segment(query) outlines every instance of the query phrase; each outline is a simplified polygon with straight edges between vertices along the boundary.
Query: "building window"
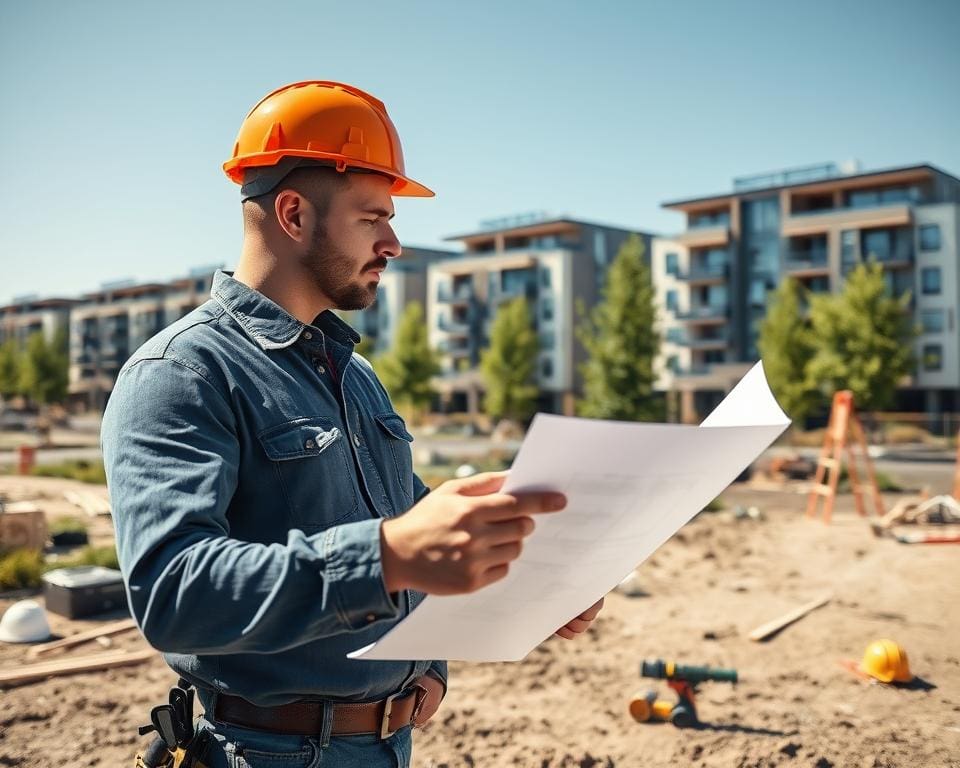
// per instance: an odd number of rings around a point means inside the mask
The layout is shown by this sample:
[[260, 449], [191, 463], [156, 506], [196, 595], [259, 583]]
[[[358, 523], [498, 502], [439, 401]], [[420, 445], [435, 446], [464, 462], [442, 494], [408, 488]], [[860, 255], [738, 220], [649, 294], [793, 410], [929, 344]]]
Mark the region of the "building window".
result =
[[922, 332], [926, 334], [940, 333], [945, 330], [945, 312], [941, 309], [926, 309], [921, 311], [921, 322]]
[[541, 332], [539, 339], [541, 348], [546, 349], [552, 349], [555, 345], [555, 334], [551, 331]]
[[937, 371], [942, 370], [942, 361], [943, 349], [941, 344], [929, 344], [923, 346], [922, 362], [924, 370], [929, 371]]
[[666, 366], [667, 370], [673, 373], [677, 373], [679, 369], [679, 359], [676, 355], [672, 355], [667, 358], [666, 362]]
[[551, 287], [551, 273], [549, 269], [543, 268], [540, 271], [540, 283], [542, 287], [547, 288]]
[[666, 274], [676, 276], [679, 271], [679, 263], [678, 254], [674, 252], [668, 252], [666, 255]]
[[920, 251], [936, 251], [940, 249], [941, 245], [940, 229], [938, 224], [931, 224], [920, 226]]
[[552, 378], [553, 374], [553, 359], [548, 357], [541, 360], [541, 373], [542, 377], [547, 378]]
[[553, 310], [553, 299], [550, 297], [545, 297], [540, 300], [541, 314], [541, 319], [548, 321], [552, 320], [554, 315]]
[[666, 305], [666, 309], [669, 311], [676, 312], [678, 308], [678, 296], [676, 290], [668, 290], [665, 295]]
[[921, 275], [922, 293], [925, 295], [936, 295], [941, 293], [941, 269], [938, 267], [926, 267], [921, 270]]
[[684, 331], [681, 327], [673, 327], [667, 328], [665, 337], [668, 342], [677, 344], [682, 343], [684, 336]]

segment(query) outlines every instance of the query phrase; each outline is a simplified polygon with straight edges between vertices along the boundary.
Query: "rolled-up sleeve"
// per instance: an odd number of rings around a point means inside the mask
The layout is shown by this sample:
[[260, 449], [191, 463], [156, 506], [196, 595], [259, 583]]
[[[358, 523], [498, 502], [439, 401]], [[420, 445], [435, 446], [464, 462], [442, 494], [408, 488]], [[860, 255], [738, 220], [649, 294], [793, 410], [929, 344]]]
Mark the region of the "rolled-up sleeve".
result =
[[149, 643], [162, 651], [189, 654], [275, 652], [323, 637], [368, 626], [373, 621], [397, 617], [398, 609], [383, 586], [379, 520], [352, 522], [309, 535], [297, 529], [289, 530], [285, 542], [268, 544], [231, 539], [227, 510], [237, 486], [240, 448], [235, 417], [226, 397], [203, 372], [174, 358], [140, 360], [121, 373], [104, 416], [102, 443], [121, 566], [132, 612]]

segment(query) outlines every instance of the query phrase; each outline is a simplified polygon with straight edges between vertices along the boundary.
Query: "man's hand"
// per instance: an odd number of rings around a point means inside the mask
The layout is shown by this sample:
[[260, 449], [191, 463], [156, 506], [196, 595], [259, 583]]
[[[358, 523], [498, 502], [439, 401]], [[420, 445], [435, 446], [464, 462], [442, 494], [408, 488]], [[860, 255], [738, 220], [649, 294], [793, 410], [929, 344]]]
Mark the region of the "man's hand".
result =
[[511, 562], [521, 555], [523, 539], [535, 530], [532, 515], [561, 510], [567, 504], [564, 495], [553, 492], [506, 494], [499, 492], [507, 476], [508, 472], [481, 473], [466, 479], [446, 481], [403, 515], [386, 521], [381, 525], [381, 547], [384, 582], [388, 592], [412, 589], [431, 594], [448, 595], [473, 592], [506, 576]]
[[602, 598], [588, 609], [556, 632], [557, 635], [566, 639], [572, 639], [587, 629], [596, 617], [603, 606], [604, 602], [604, 598]]

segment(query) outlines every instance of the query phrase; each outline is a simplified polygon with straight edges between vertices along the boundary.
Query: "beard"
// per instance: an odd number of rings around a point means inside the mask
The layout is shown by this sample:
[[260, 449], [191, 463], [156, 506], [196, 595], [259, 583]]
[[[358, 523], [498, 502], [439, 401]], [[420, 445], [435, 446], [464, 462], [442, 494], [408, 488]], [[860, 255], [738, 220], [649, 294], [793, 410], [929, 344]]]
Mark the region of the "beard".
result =
[[[370, 306], [376, 298], [377, 284], [371, 281], [365, 282], [351, 272], [350, 266], [355, 262], [348, 254], [338, 248], [328, 236], [324, 228], [317, 225], [312, 235], [308, 252], [301, 257], [301, 264], [311, 276], [315, 285], [321, 293], [333, 302], [335, 308], [346, 311], [361, 310]], [[382, 259], [366, 267], [385, 266], [386, 260]]]

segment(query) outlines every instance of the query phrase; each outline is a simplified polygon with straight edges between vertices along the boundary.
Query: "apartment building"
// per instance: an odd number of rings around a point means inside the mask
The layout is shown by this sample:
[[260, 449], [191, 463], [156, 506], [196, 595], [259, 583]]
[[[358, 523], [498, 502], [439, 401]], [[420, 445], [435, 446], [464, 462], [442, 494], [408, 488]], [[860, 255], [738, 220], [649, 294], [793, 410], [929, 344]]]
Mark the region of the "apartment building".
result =
[[76, 408], [102, 410], [113, 387], [120, 368], [137, 348], [165, 327], [188, 313], [208, 299], [215, 267], [205, 267], [191, 271], [187, 277], [170, 282], [138, 284], [126, 282], [107, 284], [100, 290], [85, 295], [73, 305], [70, 314], [70, 337], [69, 402]]
[[11, 304], [0, 307], [0, 346], [11, 339], [15, 340], [20, 348], [24, 347], [29, 337], [36, 333], [42, 333], [49, 344], [53, 341], [58, 331], [68, 329], [70, 310], [78, 302], [72, 299], [60, 298], [40, 299], [34, 296], [25, 296], [15, 299]]
[[[579, 300], [588, 308], [596, 303], [608, 266], [632, 231], [573, 219], [531, 215], [482, 223], [480, 230], [447, 238], [464, 246], [462, 257], [430, 264], [427, 272], [429, 343], [441, 353], [442, 374], [437, 383], [442, 410], [478, 412], [483, 388], [478, 368], [481, 350], [488, 346], [490, 328], [499, 305], [521, 296], [527, 299], [540, 340], [536, 371], [540, 394], [539, 410], [573, 414], [575, 394], [580, 389], [579, 365], [584, 359], [584, 352], [575, 337], [576, 305]], [[648, 261], [652, 237], [648, 233], [637, 232], [645, 244]]]
[[404, 246], [400, 257], [391, 260], [386, 270], [382, 273], [375, 303], [363, 310], [343, 313], [344, 319], [354, 327], [362, 337], [372, 340], [374, 353], [379, 354], [392, 347], [401, 315], [408, 304], [417, 301], [427, 313], [427, 270], [430, 264], [443, 260], [456, 259], [460, 254], [456, 251]]
[[960, 235], [960, 179], [925, 163], [864, 173], [854, 166], [827, 164], [735, 179], [732, 192], [668, 202], [663, 207], [686, 215], [686, 228], [675, 237], [657, 239], [653, 245], [652, 266], [665, 340], [658, 366], [658, 389], [680, 392], [680, 418], [692, 422], [704, 417], [758, 357], [757, 342], [760, 324], [766, 313], [768, 293], [786, 276], [793, 276], [814, 293], [840, 291], [845, 276], [859, 263], [873, 259], [882, 265], [889, 292], [898, 295], [910, 290], [915, 319], [922, 332], [916, 343], [917, 370], [899, 396], [898, 409], [930, 412], [960, 410], [960, 336], [957, 315], [960, 281], [958, 242]]

